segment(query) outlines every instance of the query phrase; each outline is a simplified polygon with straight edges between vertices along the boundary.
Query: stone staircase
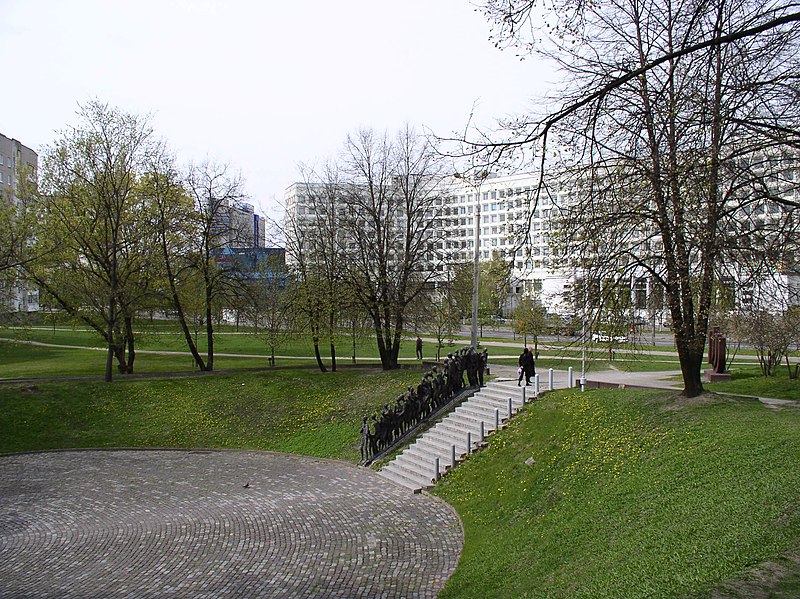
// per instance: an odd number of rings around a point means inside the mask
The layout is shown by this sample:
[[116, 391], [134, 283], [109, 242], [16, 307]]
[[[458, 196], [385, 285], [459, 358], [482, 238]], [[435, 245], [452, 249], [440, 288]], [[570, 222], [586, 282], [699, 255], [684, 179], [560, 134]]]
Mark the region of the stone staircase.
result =
[[433, 485], [440, 476], [452, 468], [483, 443], [483, 438], [505, 422], [527, 402], [535, 399], [535, 386], [519, 387], [516, 380], [498, 379], [489, 382], [470, 398], [429, 429], [377, 473], [382, 476], [415, 492]]

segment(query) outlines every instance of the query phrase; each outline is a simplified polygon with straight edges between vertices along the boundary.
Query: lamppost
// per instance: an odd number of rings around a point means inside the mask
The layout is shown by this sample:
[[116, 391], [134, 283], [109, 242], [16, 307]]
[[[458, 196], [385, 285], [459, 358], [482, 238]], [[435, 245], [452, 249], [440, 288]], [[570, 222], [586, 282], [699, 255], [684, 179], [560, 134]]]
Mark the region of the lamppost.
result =
[[[473, 276], [472, 312], [471, 329], [471, 345], [476, 351], [478, 346], [478, 301], [480, 248], [481, 212], [481, 188], [483, 181], [487, 178], [489, 174], [487, 170], [483, 170], [475, 175], [473, 185], [475, 186], [476, 194], [475, 226], [474, 233], [474, 253]], [[467, 178], [459, 173], [453, 175], [458, 179], [467, 180]]]

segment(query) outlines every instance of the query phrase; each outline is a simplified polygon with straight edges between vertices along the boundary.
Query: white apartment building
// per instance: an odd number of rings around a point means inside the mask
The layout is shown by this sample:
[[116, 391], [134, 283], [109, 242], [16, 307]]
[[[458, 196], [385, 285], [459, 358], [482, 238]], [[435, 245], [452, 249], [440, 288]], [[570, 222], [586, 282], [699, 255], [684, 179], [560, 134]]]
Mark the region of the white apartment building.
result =
[[[554, 207], [549, 197], [542, 197], [534, 209], [530, 203], [539, 180], [534, 175], [488, 176], [479, 181], [452, 177], [442, 183], [442, 199], [435, 202], [438, 213], [430, 216], [439, 220], [441, 235], [431, 242], [436, 244], [428, 258], [440, 274], [436, 277], [445, 281], [448, 267], [463, 263], [472, 263], [474, 259], [476, 224], [478, 217], [480, 261], [489, 261], [494, 254], [513, 262], [511, 289], [505, 310], [509, 316], [524, 295], [542, 303], [550, 311], [563, 312], [563, 293], [570, 280], [569, 275], [551, 264], [550, 230]], [[304, 228], [313, 226], [315, 215], [305, 200], [307, 183], [293, 183], [284, 193], [287, 236], [299, 225]], [[287, 252], [287, 262], [291, 264], [291, 254]]]
[[[0, 132], [0, 201], [9, 201], [17, 205], [21, 201], [17, 194], [18, 190], [18, 177], [22, 175], [37, 179], [38, 157], [35, 151], [27, 147], [17, 140], [7, 137]], [[26, 285], [17, 280], [0, 280], [0, 303], [4, 308], [13, 312], [34, 312], [39, 310], [39, 294], [37, 289]]]
[[[491, 174], [482, 178], [454, 177], [444, 181], [440, 212], [431, 216], [439, 221], [442, 233], [435, 241], [435, 251], [427, 258], [438, 265], [444, 279], [448, 265], [471, 263], [474, 258], [477, 218], [480, 261], [488, 261], [495, 254], [513, 263], [509, 294], [504, 311], [508, 317], [523, 297], [531, 298], [553, 313], [567, 315], [574, 309], [566, 297], [576, 275], [558, 261], [560, 251], [551, 238], [551, 232], [560, 214], [559, 206], [568, 206], [577, 190], [575, 181], [550, 181], [548, 191], [535, 198], [540, 176], [532, 174], [497, 176]], [[761, 293], [769, 293], [772, 306], [800, 305], [800, 263], [782, 265], [776, 272], [765, 273]], [[315, 217], [313, 211], [304, 201], [305, 184], [295, 183], [285, 191], [286, 222], [303, 223], [305, 227], [312, 227]], [[655, 318], [654, 307], [650, 305], [651, 283], [648, 275], [643, 271], [640, 276], [633, 276], [630, 281], [632, 305], [635, 317], [649, 321]], [[744, 234], [750, 233], [747, 223], [752, 222], [753, 231], [762, 228], [765, 222], [789, 218], [774, 201], [765, 200], [749, 204], [747, 215], [738, 222], [744, 223]], [[782, 172], [780, 185], [776, 180], [774, 191], [797, 201], [800, 197], [797, 184], [800, 180], [798, 165], [795, 161]], [[737, 286], [736, 304], [744, 306], [755, 305], [753, 285]], [[658, 311], [659, 320], [667, 317], [663, 304]], [[733, 273], [734, 279], [741, 281], [741, 277]]]
[[[523, 297], [530, 297], [552, 312], [564, 312], [563, 294], [571, 279], [570, 275], [553, 262], [550, 234], [554, 218], [558, 213], [556, 205], [548, 194], [541, 194], [535, 206], [535, 194], [539, 181], [538, 176], [529, 174], [506, 176], [491, 176], [471, 181], [465, 178], [453, 178], [443, 216], [447, 226], [446, 249], [451, 250], [454, 263], [470, 262], [474, 259], [475, 239], [475, 219], [479, 217], [479, 256], [481, 261], [489, 261], [494, 254], [513, 262], [510, 294], [505, 308], [509, 315]], [[566, 195], [559, 200], [568, 201]]]

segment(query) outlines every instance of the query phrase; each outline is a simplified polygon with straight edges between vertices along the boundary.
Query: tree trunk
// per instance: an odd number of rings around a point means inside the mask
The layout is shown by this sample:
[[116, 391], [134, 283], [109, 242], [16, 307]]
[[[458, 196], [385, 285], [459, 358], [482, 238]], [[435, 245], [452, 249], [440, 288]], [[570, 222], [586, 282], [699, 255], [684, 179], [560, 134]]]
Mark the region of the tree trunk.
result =
[[112, 291], [110, 298], [109, 309], [109, 324], [107, 334], [108, 351], [107, 355], [104, 380], [107, 382], [112, 382], [113, 378], [113, 364], [115, 347], [114, 338], [114, 324], [116, 316], [114, 300], [115, 295]]
[[334, 337], [333, 330], [334, 330], [335, 318], [333, 312], [330, 312], [329, 317], [330, 348], [331, 364], [331, 369], [334, 373], [337, 370], [336, 365], [336, 354]]
[[126, 316], [124, 321], [125, 325], [127, 345], [127, 358], [126, 371], [129, 375], [134, 373], [134, 364], [136, 355], [135, 350], [135, 341], [133, 327], [133, 320], [131, 316]]
[[356, 324], [354, 319], [352, 322], [352, 363], [355, 364], [356, 362]]
[[314, 350], [316, 361], [319, 368], [321, 372], [326, 373], [327, 369], [324, 364], [322, 360], [319, 348], [319, 338], [318, 334], [314, 334], [313, 338]]
[[183, 334], [195, 362], [201, 371], [207, 370], [205, 363], [197, 348], [197, 346], [192, 337], [192, 334], [186, 319], [185, 315], [175, 282], [175, 276], [173, 271], [168, 249], [164, 232], [162, 231], [161, 237], [162, 253], [164, 258], [165, 266], [172, 297], [172, 302], [177, 314]]
[[697, 349], [697, 344], [691, 340], [687, 340], [676, 334], [676, 345], [684, 383], [684, 388], [682, 395], [689, 398], [701, 395], [704, 391], [701, 375], [704, 351], [702, 345], [699, 351]]
[[212, 300], [211, 290], [207, 287], [206, 294], [206, 326], [207, 350], [206, 371], [213, 371], [214, 363], [214, 349], [213, 326], [212, 317], [213, 317], [211, 304]]

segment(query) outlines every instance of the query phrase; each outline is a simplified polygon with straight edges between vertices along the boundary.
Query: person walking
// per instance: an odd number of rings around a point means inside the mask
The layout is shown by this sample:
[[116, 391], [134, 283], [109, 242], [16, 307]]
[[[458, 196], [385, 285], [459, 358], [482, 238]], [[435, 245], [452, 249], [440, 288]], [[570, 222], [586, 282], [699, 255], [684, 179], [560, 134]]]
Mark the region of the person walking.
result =
[[519, 364], [519, 371], [518, 386], [521, 386], [521, 382], [524, 375], [526, 382], [526, 386], [531, 384], [531, 379], [535, 374], [535, 361], [532, 353], [526, 346], [519, 358], [518, 362]]
[[418, 336], [416, 340], [416, 356], [418, 360], [422, 360], [423, 356], [422, 352], [423, 344], [422, 339]]

